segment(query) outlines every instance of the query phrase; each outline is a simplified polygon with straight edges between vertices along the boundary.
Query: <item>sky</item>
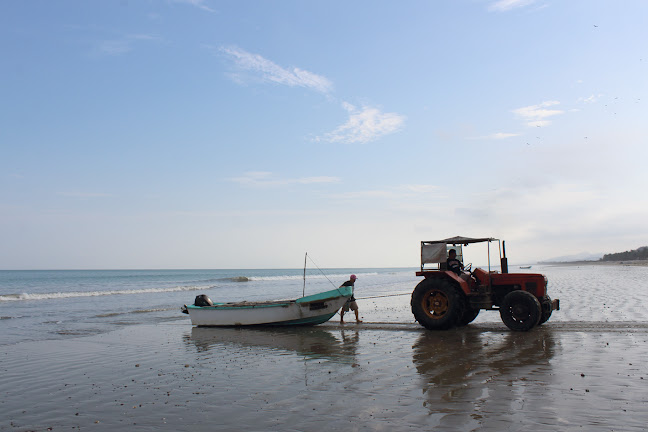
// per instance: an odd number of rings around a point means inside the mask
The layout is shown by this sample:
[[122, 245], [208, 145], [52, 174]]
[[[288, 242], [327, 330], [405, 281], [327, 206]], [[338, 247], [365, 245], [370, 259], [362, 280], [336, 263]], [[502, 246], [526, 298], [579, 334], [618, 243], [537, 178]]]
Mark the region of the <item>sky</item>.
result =
[[648, 43], [648, 1], [552, 0], [343, 1], [85, 0], [0, 1], [0, 269], [301, 268], [306, 251], [320, 267], [419, 267], [421, 241], [459, 236], [505, 239], [509, 263], [529, 263], [569, 254], [618, 252], [648, 245]]

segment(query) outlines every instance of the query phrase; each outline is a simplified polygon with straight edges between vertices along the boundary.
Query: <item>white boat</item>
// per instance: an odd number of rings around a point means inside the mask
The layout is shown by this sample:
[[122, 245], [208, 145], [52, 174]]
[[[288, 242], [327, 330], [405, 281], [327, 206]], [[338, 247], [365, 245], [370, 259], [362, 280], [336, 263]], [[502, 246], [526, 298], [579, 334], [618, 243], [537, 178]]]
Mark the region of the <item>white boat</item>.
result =
[[352, 294], [352, 287], [340, 287], [340, 288], [292, 300], [285, 300], [261, 302], [216, 303], [206, 306], [186, 305], [182, 306], [182, 312], [189, 314], [193, 325], [202, 326], [240, 326], [263, 325], [311, 325], [323, 323], [332, 318]]

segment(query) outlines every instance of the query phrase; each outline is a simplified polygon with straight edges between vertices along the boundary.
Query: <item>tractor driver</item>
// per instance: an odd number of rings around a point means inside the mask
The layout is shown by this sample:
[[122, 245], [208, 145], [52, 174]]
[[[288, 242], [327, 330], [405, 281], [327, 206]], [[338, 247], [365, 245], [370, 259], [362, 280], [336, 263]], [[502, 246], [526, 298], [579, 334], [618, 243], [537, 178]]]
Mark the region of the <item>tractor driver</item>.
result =
[[462, 276], [462, 270], [465, 268], [462, 262], [456, 258], [456, 249], [451, 249], [448, 254], [447, 263], [447, 269], [455, 272], [458, 276]]

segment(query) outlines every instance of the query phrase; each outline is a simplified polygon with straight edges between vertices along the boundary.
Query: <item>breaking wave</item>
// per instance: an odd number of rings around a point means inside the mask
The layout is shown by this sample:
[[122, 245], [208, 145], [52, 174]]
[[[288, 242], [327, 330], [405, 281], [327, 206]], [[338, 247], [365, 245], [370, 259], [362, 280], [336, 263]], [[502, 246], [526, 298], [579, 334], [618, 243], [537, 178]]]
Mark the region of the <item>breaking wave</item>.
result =
[[[289, 275], [267, 276], [255, 276], [247, 278], [251, 281], [270, 281], [293, 280], [303, 280], [303, 274], [299, 275]], [[338, 280], [343, 279], [345, 280], [349, 278], [350, 273], [346, 273], [342, 274], [332, 274], [328, 275], [318, 274], [306, 275], [306, 279], [312, 280], [315, 279], [334, 279]], [[359, 279], [365, 276], [374, 276], [379, 274], [375, 272], [370, 273], [357, 273]]]
[[[261, 281], [286, 281], [303, 280], [303, 274], [302, 272], [291, 275], [277, 275], [255, 276], [244, 276], [244, 275], [220, 278], [216, 279], [208, 279], [200, 282], [210, 283], [217, 282], [232, 282], [236, 283], [240, 282]], [[344, 280], [348, 279], [350, 273], [330, 274], [313, 273], [306, 275], [306, 279], [313, 280], [324, 279], [328, 278], [329, 279]], [[378, 275], [378, 272], [368, 272], [366, 273], [357, 273], [358, 277]]]
[[251, 279], [245, 276], [236, 276], [238, 277], [233, 277], [226, 279], [233, 282], [247, 282], [251, 280]]
[[151, 293], [162, 293], [204, 290], [214, 288], [214, 286], [180, 286], [169, 288], [153, 288], [126, 290], [103, 291], [75, 292], [61, 292], [34, 294], [23, 293], [0, 295], [0, 302], [57, 299], [104, 296], [119, 295], [144, 294]]

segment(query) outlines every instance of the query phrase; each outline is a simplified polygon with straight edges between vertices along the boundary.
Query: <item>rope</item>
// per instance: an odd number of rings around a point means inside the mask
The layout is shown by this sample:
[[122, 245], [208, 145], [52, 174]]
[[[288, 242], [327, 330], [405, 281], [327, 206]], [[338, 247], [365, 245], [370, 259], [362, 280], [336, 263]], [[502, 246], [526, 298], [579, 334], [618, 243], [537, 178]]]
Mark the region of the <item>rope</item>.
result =
[[308, 258], [313, 264], [331, 284], [334, 287], [339, 290], [339, 286], [338, 288], [328, 277], [317, 265], [312, 259], [310, 256], [306, 255]]
[[369, 299], [387, 297], [400, 296], [407, 295], [411, 295], [411, 292], [406, 292], [404, 293], [393, 294], [387, 295], [373, 296], [367, 297], [357, 298], [357, 300]]
[[[410, 295], [412, 293], [410, 292], [406, 292], [404, 293], [393, 294], [387, 295], [383, 295], [358, 298], [355, 298], [358, 300], [378, 298], [398, 296], [406, 295]], [[339, 287], [336, 286], [328, 277], [317, 265], [307, 253], [306, 256], [312, 263], [322, 274], [331, 284], [334, 287], [339, 291]], [[306, 264], [304, 267], [304, 275], [305, 273]], [[387, 284], [382, 284], [385, 285]]]

